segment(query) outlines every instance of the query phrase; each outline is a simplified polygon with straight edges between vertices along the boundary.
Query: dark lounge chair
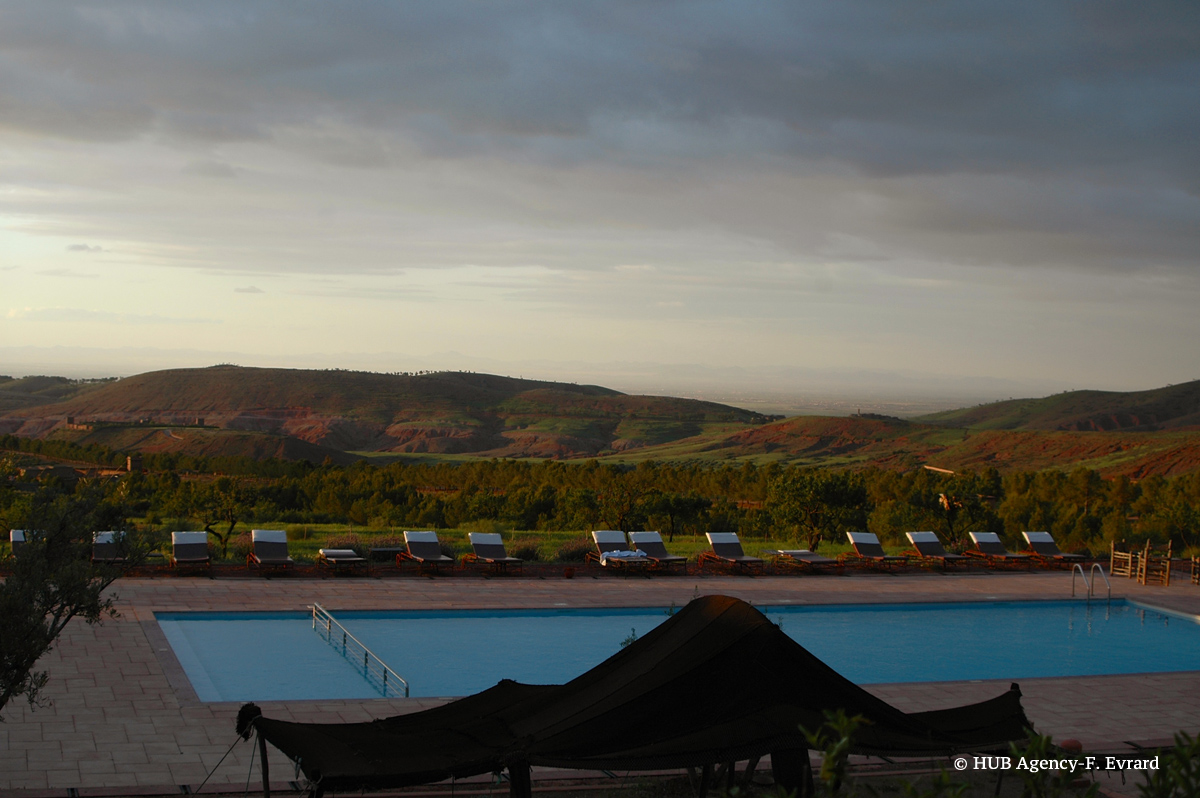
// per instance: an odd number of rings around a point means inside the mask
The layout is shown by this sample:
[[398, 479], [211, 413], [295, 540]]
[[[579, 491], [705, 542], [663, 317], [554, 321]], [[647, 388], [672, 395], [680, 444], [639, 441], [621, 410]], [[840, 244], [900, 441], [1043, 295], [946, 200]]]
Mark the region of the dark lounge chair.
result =
[[117, 531], [94, 532], [92, 562], [106, 564], [121, 564], [125, 562], [125, 557], [122, 548], [124, 533]]
[[1007, 550], [996, 533], [986, 532], [970, 532], [969, 535], [975, 547], [965, 552], [969, 556], [983, 559], [992, 565], [1011, 566], [1028, 565], [1031, 559], [1029, 555], [1012, 553]]
[[587, 553], [587, 563], [611, 567], [649, 568], [654, 566], [654, 561], [644, 552], [635, 551], [629, 544], [623, 531], [616, 530], [595, 530], [591, 533], [597, 550]]
[[193, 566], [209, 567], [211, 562], [208, 550], [207, 531], [202, 531], [172, 532], [172, 555], [170, 559], [170, 565], [174, 568]]
[[847, 560], [862, 565], [870, 565], [887, 567], [893, 565], [902, 565], [907, 563], [907, 557], [900, 555], [887, 555], [884, 550], [878, 538], [874, 533], [864, 532], [848, 532], [847, 537], [853, 549], [853, 553], [843, 555], [843, 561]]
[[335, 573], [342, 568], [350, 569], [361, 568], [365, 570], [369, 570], [368, 560], [360, 556], [352, 549], [343, 549], [321, 548], [316, 561], [318, 565], [332, 569]]
[[840, 570], [845, 566], [838, 560], [820, 555], [807, 549], [799, 550], [777, 550], [764, 552], [773, 557], [773, 564], [776, 569], [813, 572], [827, 570]]
[[469, 564], [483, 564], [497, 572], [505, 572], [510, 565], [517, 569], [521, 569], [524, 561], [519, 558], [508, 556], [501, 535], [497, 533], [477, 533], [471, 532], [469, 536], [469, 541], [472, 547], [472, 552], [464, 555], [461, 560], [461, 564], [464, 568]]
[[655, 564], [659, 569], [667, 569], [671, 566], [678, 565], [685, 573], [687, 566], [687, 557], [670, 554], [665, 545], [659, 532], [655, 531], [638, 531], [629, 533], [630, 540], [636, 550], [644, 552]]
[[765, 565], [764, 560], [746, 555], [736, 533], [705, 533], [712, 550], [699, 553], [698, 564], [701, 569], [710, 564], [720, 567], [744, 571], [754, 571], [763, 572]]
[[397, 554], [397, 563], [398, 567], [405, 560], [415, 562], [419, 568], [430, 568], [436, 572], [444, 564], [454, 566], [454, 558], [442, 553], [437, 533], [432, 531], [405, 531], [404, 537], [408, 551]]
[[931, 531], [906, 532], [906, 536], [914, 547], [920, 559], [940, 562], [943, 569], [950, 563], [959, 563], [964, 564], [970, 560], [967, 556], [950, 553], [946, 551], [935, 533]]
[[294, 560], [289, 556], [286, 532], [282, 530], [252, 530], [252, 550], [247, 556], [247, 567], [274, 568], [288, 568], [294, 566]]
[[1029, 550], [1035, 560], [1045, 563], [1061, 564], [1068, 567], [1073, 564], [1084, 562], [1086, 558], [1082, 555], [1062, 552], [1057, 545], [1050, 533], [1043, 531], [1023, 531], [1022, 534], [1028, 544]]
[[20, 549], [27, 544], [25, 530], [13, 529], [10, 532], [10, 545], [11, 555], [15, 558], [20, 555]]

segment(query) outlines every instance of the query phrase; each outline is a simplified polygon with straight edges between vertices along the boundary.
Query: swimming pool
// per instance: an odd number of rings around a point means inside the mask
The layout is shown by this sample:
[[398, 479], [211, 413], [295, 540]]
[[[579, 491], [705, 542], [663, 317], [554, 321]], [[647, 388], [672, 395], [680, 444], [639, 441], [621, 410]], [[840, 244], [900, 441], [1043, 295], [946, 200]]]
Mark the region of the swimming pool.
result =
[[[759, 608], [791, 637], [848, 678], [859, 684], [1048, 677], [1194, 670], [1200, 662], [1200, 622], [1125, 603], [1061, 602], [772, 606]], [[459, 696], [479, 692], [505, 677], [529, 683], [560, 683], [572, 679], [615, 653], [628, 638], [645, 634], [669, 616], [663, 608], [605, 609], [545, 609], [541, 610], [332, 612], [347, 629], [411, 684], [411, 696]], [[157, 621], [201, 701], [283, 700], [380, 697], [379, 684], [364, 678], [361, 660], [354, 662], [314, 630], [308, 613], [157, 613]]]

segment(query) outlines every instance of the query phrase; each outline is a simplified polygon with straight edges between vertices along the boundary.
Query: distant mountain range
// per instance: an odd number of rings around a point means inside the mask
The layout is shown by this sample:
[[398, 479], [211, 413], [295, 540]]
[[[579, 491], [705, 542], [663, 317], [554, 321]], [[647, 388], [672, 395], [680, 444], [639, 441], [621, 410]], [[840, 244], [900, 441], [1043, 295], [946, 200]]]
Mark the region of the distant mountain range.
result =
[[343, 461], [369, 456], [588, 458], [782, 462], [851, 467], [978, 469], [991, 466], [1006, 470], [1087, 466], [1112, 475], [1178, 474], [1200, 469], [1200, 381], [1131, 393], [1079, 391], [1038, 399], [1011, 400], [905, 420], [880, 416], [774, 418], [716, 403], [667, 397], [626, 395], [603, 387], [518, 379], [477, 373], [447, 372], [409, 374], [219, 367], [152, 372], [115, 381], [83, 383], [51, 377], [0, 380], [0, 432], [105, 445], [119, 450]]

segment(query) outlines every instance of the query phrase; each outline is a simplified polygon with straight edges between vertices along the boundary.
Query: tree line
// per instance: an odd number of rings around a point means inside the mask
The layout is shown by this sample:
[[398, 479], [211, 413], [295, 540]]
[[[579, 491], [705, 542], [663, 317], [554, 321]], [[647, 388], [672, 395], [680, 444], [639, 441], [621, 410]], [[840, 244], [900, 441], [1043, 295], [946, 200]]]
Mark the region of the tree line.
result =
[[[874, 531], [883, 541], [903, 545], [905, 531], [933, 530], [951, 547], [966, 547], [969, 531], [991, 531], [1017, 547], [1022, 530], [1049, 530], [1067, 549], [1101, 552], [1113, 541], [1172, 543], [1177, 553], [1200, 546], [1200, 474], [1132, 480], [1126, 477], [1105, 478], [1090, 469], [1001, 473], [995, 469], [947, 474], [918, 468], [904, 473], [873, 468], [855, 471], [778, 465], [644, 462], [634, 467], [588, 462], [492, 460], [464, 463], [370, 465], [364, 460], [348, 466], [266, 462], [239, 472], [170, 467], [159, 455], [150, 455], [146, 471], [105, 481], [106, 500], [151, 525], [231, 531], [239, 523], [347, 523], [371, 529], [454, 528], [482, 519], [519, 530], [658, 529], [669, 539], [680, 533], [735, 532], [744, 537], [787, 541], [816, 550], [829, 541], [842, 541], [846, 530]], [[0, 511], [13, 526], [21, 517], [28, 493], [0, 489]], [[39, 490], [70, 492], [73, 488], [49, 478]], [[213, 462], [187, 463], [212, 469]]]

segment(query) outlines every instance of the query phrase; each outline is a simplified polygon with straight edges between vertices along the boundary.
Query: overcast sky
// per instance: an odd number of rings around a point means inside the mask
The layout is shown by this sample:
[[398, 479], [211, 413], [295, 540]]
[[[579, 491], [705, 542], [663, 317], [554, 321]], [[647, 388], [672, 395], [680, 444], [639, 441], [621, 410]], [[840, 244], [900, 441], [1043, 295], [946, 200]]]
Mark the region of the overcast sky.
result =
[[316, 365], [384, 370], [477, 368], [620, 383], [621, 368], [672, 389], [672, 374], [759, 387], [960, 385], [981, 395], [1074, 388], [1141, 389], [1200, 377], [1200, 5], [1192, 3], [954, 2], [257, 3], [4, 2], [0, 6], [0, 372], [48, 371], [69, 361], [100, 374], [239, 358], [244, 365]]

